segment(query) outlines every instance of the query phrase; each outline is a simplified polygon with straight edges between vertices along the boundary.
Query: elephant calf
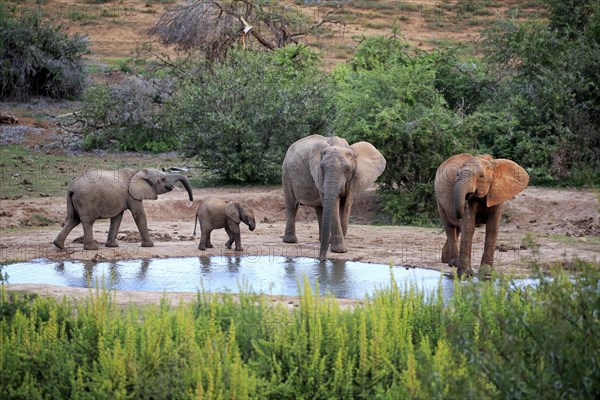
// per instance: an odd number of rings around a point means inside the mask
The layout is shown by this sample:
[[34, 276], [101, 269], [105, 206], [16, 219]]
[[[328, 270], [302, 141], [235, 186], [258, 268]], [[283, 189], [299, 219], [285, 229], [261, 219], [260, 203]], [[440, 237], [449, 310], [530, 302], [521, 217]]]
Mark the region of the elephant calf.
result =
[[197, 209], [193, 236], [196, 236], [196, 224], [200, 223], [201, 235], [198, 250], [204, 250], [207, 248], [213, 248], [210, 238], [211, 230], [224, 228], [230, 238], [225, 245], [229, 250], [234, 240], [236, 245], [235, 251], [242, 251], [239, 223], [242, 221], [248, 225], [252, 232], [255, 228], [255, 221], [253, 209], [237, 202], [227, 201], [220, 199], [208, 199], [201, 202], [201, 204]]

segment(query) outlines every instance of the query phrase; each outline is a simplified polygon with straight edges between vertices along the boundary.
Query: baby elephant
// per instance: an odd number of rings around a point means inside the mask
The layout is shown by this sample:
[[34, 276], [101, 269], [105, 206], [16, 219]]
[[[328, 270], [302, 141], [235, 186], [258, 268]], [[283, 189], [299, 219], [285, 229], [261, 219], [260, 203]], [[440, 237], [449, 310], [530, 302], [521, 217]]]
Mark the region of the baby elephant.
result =
[[211, 230], [224, 228], [228, 234], [229, 238], [225, 245], [229, 250], [235, 239], [235, 251], [242, 251], [239, 225], [241, 220], [248, 225], [252, 232], [255, 228], [255, 222], [254, 213], [252, 209], [237, 202], [227, 201], [220, 199], [209, 199], [202, 202], [197, 210], [196, 215], [194, 231], [194, 237], [196, 234], [196, 222], [200, 223], [201, 235], [200, 242], [198, 247], [199, 251], [208, 248], [213, 248], [210, 238]]

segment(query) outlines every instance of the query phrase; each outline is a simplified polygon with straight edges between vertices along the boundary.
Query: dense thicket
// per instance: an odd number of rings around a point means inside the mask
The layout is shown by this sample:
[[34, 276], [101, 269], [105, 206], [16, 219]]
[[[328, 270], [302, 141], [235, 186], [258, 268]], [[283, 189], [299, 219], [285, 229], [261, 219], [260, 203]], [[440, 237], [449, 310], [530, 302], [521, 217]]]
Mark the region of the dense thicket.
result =
[[69, 98], [78, 97], [85, 88], [87, 77], [82, 57], [87, 51], [87, 39], [80, 35], [69, 36], [53, 23], [43, 18], [41, 12], [26, 12], [19, 16], [6, 7], [0, 7], [0, 99], [23, 101], [39, 95], [57, 98]]
[[204, 69], [191, 79], [185, 81], [175, 97], [171, 109], [172, 128], [182, 137], [183, 151], [186, 155], [199, 157], [205, 166], [227, 182], [268, 184], [280, 181], [282, 160], [290, 144], [303, 137], [315, 133], [324, 133], [332, 109], [327, 78], [317, 70], [314, 60], [314, 53], [304, 46], [290, 45], [270, 53], [239, 51], [232, 51], [225, 62], [212, 66], [210, 72]]
[[270, 299], [249, 294], [238, 296], [200, 294], [193, 304], [172, 306], [166, 300], [155, 306], [123, 308], [114, 299], [117, 293], [91, 291], [90, 297], [76, 303], [45, 298], [18, 298], [7, 295], [2, 285], [0, 302], [0, 398], [159, 399], [350, 399], [509, 398], [532, 399], [591, 399], [600, 397], [600, 317], [598, 311], [600, 278], [597, 267], [580, 265], [584, 269], [575, 277], [558, 273], [550, 280], [540, 274], [538, 286], [516, 287], [507, 280], [457, 284], [450, 298], [426, 296], [414, 289], [393, 286], [353, 309], [342, 309], [332, 298], [314, 296], [307, 283], [298, 308], [289, 309], [286, 304], [275, 305]]
[[485, 59], [491, 69], [490, 74], [496, 77], [493, 90], [489, 92], [489, 100], [479, 107], [504, 112], [507, 119], [512, 119], [515, 123], [509, 135], [484, 135], [479, 141], [493, 153], [518, 161], [527, 168], [535, 183], [599, 184], [600, 173], [600, 67], [600, 3], [592, 0], [576, 1], [548, 0], [550, 16], [548, 23], [517, 23], [512, 20], [501, 21], [492, 29], [485, 33]]

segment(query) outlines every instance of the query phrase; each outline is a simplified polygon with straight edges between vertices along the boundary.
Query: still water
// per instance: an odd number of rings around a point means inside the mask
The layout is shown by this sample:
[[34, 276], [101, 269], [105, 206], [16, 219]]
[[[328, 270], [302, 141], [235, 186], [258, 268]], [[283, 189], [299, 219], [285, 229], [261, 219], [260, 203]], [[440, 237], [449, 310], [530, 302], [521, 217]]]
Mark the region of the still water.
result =
[[7, 265], [3, 267], [3, 272], [8, 274], [8, 284], [26, 283], [59, 285], [76, 287], [103, 286], [110, 289], [125, 290], [179, 292], [192, 292], [199, 291], [237, 293], [241, 290], [276, 295], [297, 296], [305, 276], [314, 290], [317, 280], [322, 294], [329, 293], [338, 298], [362, 299], [378, 290], [390, 286], [392, 275], [401, 290], [413, 285], [429, 294], [441, 288], [444, 297], [450, 296], [453, 290], [454, 282], [452, 278], [443, 275], [438, 271], [421, 268], [410, 268], [358, 262], [328, 260], [324, 264], [313, 258], [248, 256], [203, 256], [182, 258], [125, 260], [109, 262], [66, 261], [62, 262], [42, 260]]

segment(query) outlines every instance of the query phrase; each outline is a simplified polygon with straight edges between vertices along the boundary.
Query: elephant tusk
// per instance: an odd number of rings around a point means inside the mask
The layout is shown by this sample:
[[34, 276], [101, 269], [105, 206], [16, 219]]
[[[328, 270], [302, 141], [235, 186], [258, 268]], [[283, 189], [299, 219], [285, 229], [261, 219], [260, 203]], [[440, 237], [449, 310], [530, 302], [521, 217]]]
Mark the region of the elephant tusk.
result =
[[178, 186], [174, 185], [173, 187], [172, 185], [172, 189], [174, 189], [176, 191], [181, 191], [181, 190]]

